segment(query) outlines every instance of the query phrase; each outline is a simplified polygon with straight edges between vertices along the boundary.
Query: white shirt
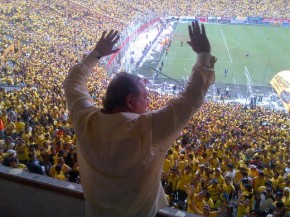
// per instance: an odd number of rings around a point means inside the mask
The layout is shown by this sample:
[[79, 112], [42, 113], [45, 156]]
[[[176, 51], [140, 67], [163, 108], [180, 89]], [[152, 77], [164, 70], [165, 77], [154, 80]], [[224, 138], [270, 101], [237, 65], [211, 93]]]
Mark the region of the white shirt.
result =
[[91, 54], [81, 63], [71, 68], [69, 74], [64, 83], [65, 94], [67, 99], [68, 107], [78, 142], [78, 159], [82, 184], [84, 192], [86, 207], [86, 217], [104, 216], [109, 217], [128, 217], [133, 216], [148, 217], [155, 216], [159, 209], [168, 205], [160, 181], [162, 168], [165, 155], [172, 142], [176, 138], [192, 116], [202, 104], [209, 85], [209, 76], [213, 71], [214, 58], [207, 53], [200, 53], [198, 57], [197, 63], [193, 68], [193, 74], [184, 93], [178, 99], [170, 100], [165, 108], [153, 112], [142, 114], [127, 113], [103, 114], [94, 104], [87, 90], [86, 86], [91, 70], [96, 64], [97, 60]]
[[225, 174], [225, 178], [227, 176], [231, 178], [231, 181], [233, 181], [235, 176], [236, 171], [234, 169], [231, 171], [227, 171], [226, 176]]

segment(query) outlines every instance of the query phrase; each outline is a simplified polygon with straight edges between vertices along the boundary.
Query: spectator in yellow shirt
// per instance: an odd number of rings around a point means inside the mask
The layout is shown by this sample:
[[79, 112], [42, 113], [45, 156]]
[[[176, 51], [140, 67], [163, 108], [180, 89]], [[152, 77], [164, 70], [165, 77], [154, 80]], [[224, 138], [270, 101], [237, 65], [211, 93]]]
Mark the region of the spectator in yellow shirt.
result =
[[266, 179], [269, 180], [273, 177], [274, 177], [274, 173], [270, 168], [269, 164], [265, 164], [264, 167], [263, 171]]
[[57, 164], [53, 165], [50, 170], [50, 175], [51, 177], [55, 177], [56, 173], [57, 173], [56, 169], [57, 165], [59, 168], [59, 165], [64, 175], [67, 177], [69, 172], [72, 170], [68, 165], [66, 165], [64, 160], [61, 156], [61, 158], [59, 158]]
[[171, 169], [173, 165], [172, 166], [172, 162], [169, 158], [168, 155], [169, 149], [163, 163], [163, 171], [166, 175], [167, 176], [168, 176], [170, 172], [170, 168]]
[[15, 144], [15, 149], [17, 153], [18, 159], [20, 163], [25, 164], [28, 162], [28, 147], [24, 142], [22, 139], [19, 138], [15, 140], [16, 146]]
[[211, 168], [215, 168], [219, 167], [220, 163], [220, 162], [217, 156], [217, 152], [215, 151], [212, 152], [212, 157], [208, 160], [210, 163]]
[[23, 139], [26, 145], [27, 144], [28, 146], [29, 142], [29, 139], [32, 135], [30, 131], [29, 132], [29, 128], [30, 127], [26, 126], [24, 132], [21, 137]]
[[196, 194], [192, 192], [192, 190], [188, 187], [187, 186], [186, 191], [188, 196], [187, 199], [188, 206], [187, 208], [187, 212], [191, 213], [196, 214], [202, 213], [203, 207], [205, 204], [204, 199], [205, 191], [200, 191], [200, 192]]
[[55, 166], [55, 172], [53, 176], [51, 177], [61, 180], [66, 181], [67, 179], [63, 171], [62, 170], [62, 166], [58, 164], [58, 165]]
[[10, 136], [14, 138], [14, 135], [16, 131], [16, 127], [14, 122], [13, 122], [11, 118], [8, 118], [7, 121], [7, 123], [5, 127], [5, 131], [7, 136]]
[[225, 182], [222, 186], [222, 189], [223, 193], [226, 193], [228, 200], [231, 200], [234, 195], [236, 194], [236, 191], [234, 186], [231, 181], [230, 177], [225, 176], [227, 177], [225, 177]]
[[186, 162], [184, 158], [185, 158], [183, 154], [180, 154], [178, 159], [177, 166], [178, 169], [181, 175], [183, 173], [186, 165]]
[[178, 183], [177, 190], [178, 188], [178, 200], [182, 201], [183, 203], [186, 198], [186, 195], [185, 186], [189, 184], [192, 180], [192, 175], [191, 170], [192, 170], [190, 166], [186, 166], [184, 172], [180, 177], [180, 179]]
[[1, 165], [4, 159], [4, 150], [1, 146], [0, 149], [0, 163]]
[[219, 186], [218, 181], [217, 179], [213, 179], [212, 178], [211, 183], [206, 189], [209, 194], [210, 194], [210, 197], [213, 201], [215, 205], [220, 198], [221, 192], [222, 194], [222, 189], [220, 185]]
[[209, 205], [210, 209], [214, 209], [214, 203], [212, 199], [210, 198], [210, 194], [207, 192], [205, 192], [204, 199], [204, 203], [208, 205]]
[[241, 189], [242, 191], [238, 199], [238, 205], [241, 202], [245, 201], [245, 199], [249, 199], [249, 204], [250, 210], [252, 210], [254, 206], [254, 193], [252, 187], [252, 185], [248, 183], [244, 183], [246, 184], [243, 184], [243, 189]]
[[18, 159], [16, 158], [11, 158], [10, 161], [10, 167], [16, 169], [16, 168], [19, 169], [26, 171], [27, 171], [27, 168], [25, 164], [23, 164], [19, 163]]
[[15, 123], [15, 129], [16, 135], [21, 137], [25, 130], [25, 124], [22, 119], [21, 117], [18, 117], [16, 122]]
[[244, 198], [246, 199], [241, 200], [238, 202], [237, 217], [241, 217], [248, 216], [250, 209], [250, 200], [248, 198]]
[[261, 186], [265, 186], [265, 185], [267, 181], [265, 177], [264, 172], [260, 171], [259, 171], [258, 175], [259, 174], [257, 178], [256, 176], [253, 180], [253, 188], [254, 192], [257, 192], [259, 187]]
[[223, 186], [224, 182], [225, 182], [225, 178], [223, 176], [221, 172], [221, 169], [220, 168], [216, 168], [215, 171], [215, 173], [214, 178], [218, 180], [218, 184], [221, 186]]
[[274, 173], [274, 176], [269, 180], [272, 182], [272, 186], [273, 190], [274, 191], [278, 190], [279, 177], [279, 173]]

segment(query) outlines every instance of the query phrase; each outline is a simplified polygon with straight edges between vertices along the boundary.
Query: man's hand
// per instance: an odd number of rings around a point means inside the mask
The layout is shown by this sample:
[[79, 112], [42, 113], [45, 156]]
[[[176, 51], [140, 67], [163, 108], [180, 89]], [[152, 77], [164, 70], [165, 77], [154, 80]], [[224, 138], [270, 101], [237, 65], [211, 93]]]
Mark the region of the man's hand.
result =
[[205, 28], [203, 24], [201, 26], [201, 30], [199, 24], [196, 20], [194, 23], [193, 21], [191, 27], [190, 25], [188, 26], [189, 32], [190, 41], [187, 42], [192, 48], [196, 53], [207, 52], [211, 53], [211, 47], [208, 39], [206, 35]]
[[97, 43], [94, 49], [99, 55], [98, 58], [99, 58], [110, 55], [120, 50], [118, 49], [113, 49], [114, 45], [116, 44], [120, 37], [118, 34], [118, 31], [111, 30], [107, 35], [107, 31], [104, 31], [100, 39]]

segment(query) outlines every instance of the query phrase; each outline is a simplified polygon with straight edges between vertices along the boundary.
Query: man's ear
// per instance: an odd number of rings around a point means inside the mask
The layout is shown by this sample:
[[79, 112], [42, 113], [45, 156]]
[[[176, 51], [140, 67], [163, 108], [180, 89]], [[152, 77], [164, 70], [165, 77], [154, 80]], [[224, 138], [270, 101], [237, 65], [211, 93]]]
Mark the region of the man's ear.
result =
[[125, 102], [126, 100], [126, 105], [128, 109], [132, 112], [134, 110], [135, 106], [135, 100], [134, 96], [130, 94], [131, 95], [127, 95], [126, 98]]

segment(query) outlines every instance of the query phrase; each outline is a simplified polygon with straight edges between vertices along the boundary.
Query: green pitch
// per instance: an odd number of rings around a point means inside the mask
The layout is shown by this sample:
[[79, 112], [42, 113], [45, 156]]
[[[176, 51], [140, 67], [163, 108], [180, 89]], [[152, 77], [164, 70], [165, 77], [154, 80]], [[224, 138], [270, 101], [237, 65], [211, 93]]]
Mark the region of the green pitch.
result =
[[[244, 73], [244, 66], [248, 68], [252, 81], [256, 85], [264, 85], [269, 86], [269, 82], [277, 72], [284, 70], [290, 70], [290, 28], [286, 28], [269, 26], [225, 25], [221, 24], [205, 24], [207, 34], [212, 46], [212, 53], [218, 60], [215, 66], [216, 72], [216, 81], [223, 83], [234, 83], [234, 79], [237, 84], [247, 84], [247, 79]], [[163, 54], [164, 67], [162, 72], [176, 79], [181, 79], [189, 76], [192, 66], [195, 61], [195, 54], [187, 44], [188, 38], [188, 23], [179, 23], [172, 40], [167, 57]], [[225, 76], [224, 70], [228, 69], [228, 75]], [[248, 51], [249, 53], [248, 57], [245, 56]], [[183, 41], [183, 46], [180, 45]]]

